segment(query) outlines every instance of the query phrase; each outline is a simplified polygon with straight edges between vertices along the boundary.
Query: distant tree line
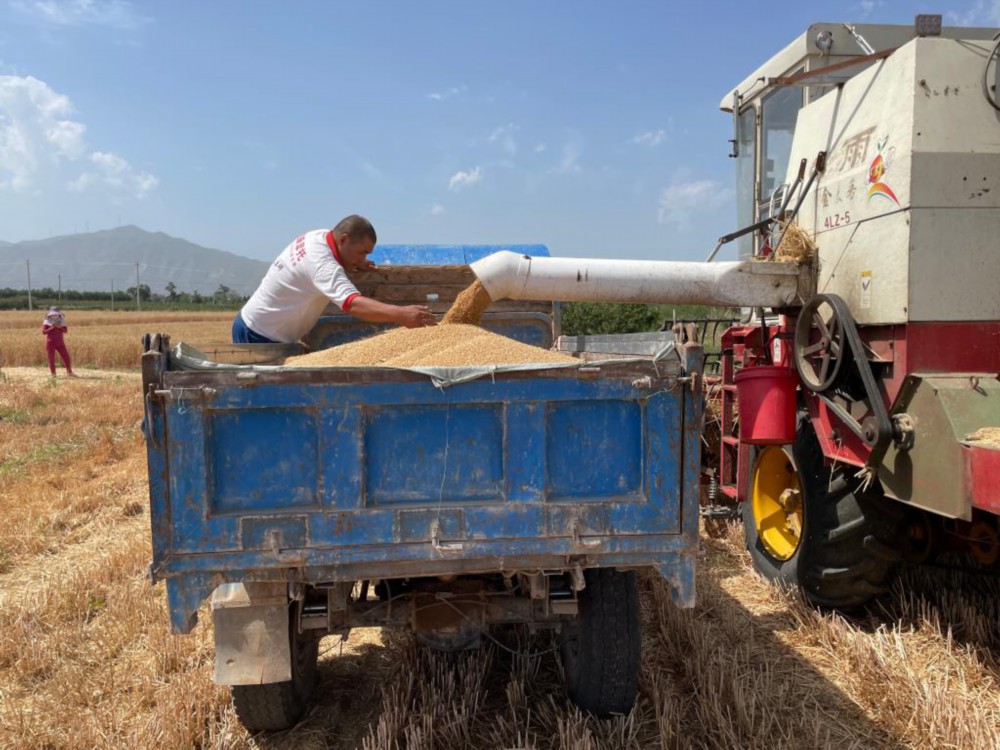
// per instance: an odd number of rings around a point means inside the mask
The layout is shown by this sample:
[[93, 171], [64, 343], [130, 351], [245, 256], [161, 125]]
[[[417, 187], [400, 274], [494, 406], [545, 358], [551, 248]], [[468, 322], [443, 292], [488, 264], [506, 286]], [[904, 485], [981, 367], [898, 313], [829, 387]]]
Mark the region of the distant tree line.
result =
[[664, 329], [669, 330], [674, 321], [698, 322], [708, 319], [734, 319], [739, 317], [738, 311], [722, 308], [692, 305], [675, 306], [643, 304], [623, 304], [592, 302], [572, 302], [562, 305], [562, 332], [567, 335], [587, 335], [650, 332]]
[[[202, 294], [196, 290], [192, 292], [179, 292], [174, 282], [168, 282], [163, 294], [153, 292], [147, 284], [138, 285], [138, 298], [142, 308], [151, 310], [201, 308], [237, 309], [249, 298], [235, 292], [223, 283], [210, 295]], [[31, 290], [32, 307], [42, 309], [51, 305], [64, 304], [80, 309], [108, 309], [114, 308], [134, 309], [136, 302], [136, 287], [132, 286], [120, 291], [97, 291], [57, 290], [47, 286]], [[28, 289], [0, 288], [0, 310], [28, 309]]]

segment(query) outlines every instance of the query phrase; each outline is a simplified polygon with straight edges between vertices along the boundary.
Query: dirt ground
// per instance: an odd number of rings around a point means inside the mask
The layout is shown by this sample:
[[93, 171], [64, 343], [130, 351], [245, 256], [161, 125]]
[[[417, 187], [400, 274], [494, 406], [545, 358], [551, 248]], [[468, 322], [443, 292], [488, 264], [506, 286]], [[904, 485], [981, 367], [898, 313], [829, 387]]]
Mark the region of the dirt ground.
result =
[[298, 727], [280, 734], [251, 737], [237, 724], [226, 690], [212, 684], [211, 620], [206, 610], [191, 636], [170, 635], [163, 589], [144, 578], [150, 555], [145, 445], [138, 427], [142, 408], [137, 371], [80, 370], [80, 379], [50, 378], [44, 367], [0, 369], [0, 601], [0, 748], [424, 748], [1000, 748], [1000, 589], [995, 578], [936, 568], [907, 571], [895, 589], [855, 620], [818, 612], [752, 574], [737, 525], [702, 529], [696, 608], [678, 611], [670, 602], [668, 589], [654, 576], [643, 576], [643, 661], [640, 702], [629, 716], [602, 723], [580, 714], [565, 699], [552, 639], [506, 630], [480, 650], [447, 656], [426, 651], [405, 635], [373, 629], [354, 631], [348, 641], [323, 640], [316, 703]]

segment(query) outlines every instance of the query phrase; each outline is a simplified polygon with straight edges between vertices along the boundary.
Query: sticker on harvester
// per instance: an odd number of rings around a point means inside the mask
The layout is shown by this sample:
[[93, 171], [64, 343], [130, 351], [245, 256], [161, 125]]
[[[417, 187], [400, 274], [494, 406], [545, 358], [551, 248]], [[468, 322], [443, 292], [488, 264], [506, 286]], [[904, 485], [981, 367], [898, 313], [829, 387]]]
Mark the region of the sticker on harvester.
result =
[[773, 341], [773, 363], [777, 364], [781, 362], [782, 358], [782, 344], [781, 339], [776, 337]]
[[860, 307], [863, 309], [870, 309], [871, 305], [872, 270], [860, 271]]

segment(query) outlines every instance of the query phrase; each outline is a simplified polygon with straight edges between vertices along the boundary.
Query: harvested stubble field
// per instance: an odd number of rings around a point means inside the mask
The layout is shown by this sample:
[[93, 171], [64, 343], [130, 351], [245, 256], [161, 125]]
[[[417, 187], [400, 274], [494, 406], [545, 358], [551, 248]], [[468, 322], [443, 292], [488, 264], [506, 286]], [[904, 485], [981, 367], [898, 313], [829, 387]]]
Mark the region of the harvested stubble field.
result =
[[854, 622], [818, 613], [751, 574], [738, 527], [720, 526], [702, 533], [697, 608], [677, 611], [656, 578], [643, 578], [644, 659], [640, 702], [631, 715], [604, 724], [582, 716], [564, 700], [554, 654], [534, 655], [552, 643], [508, 633], [500, 637], [517, 655], [496, 646], [449, 657], [426, 651], [405, 636], [358, 630], [343, 645], [333, 638], [324, 640], [316, 705], [297, 728], [275, 736], [250, 738], [237, 723], [225, 690], [212, 685], [211, 625], [207, 610], [192, 636], [169, 635], [163, 586], [151, 587], [143, 576], [150, 557], [148, 505], [138, 377], [134, 372], [84, 371], [80, 380], [51, 380], [44, 369], [5, 367], [0, 382], [0, 651], [0, 748], [438, 748], [893, 748], [988, 748], [1000, 745], [1000, 608], [997, 581], [937, 569], [908, 574], [908, 587], [891, 593], [880, 607]]
[[[230, 341], [234, 312], [137, 312], [77, 311], [65, 309], [68, 328], [66, 340], [75, 369], [91, 367], [102, 368], [139, 367], [142, 334], [153, 331], [169, 333], [174, 341], [183, 340], [194, 344]], [[0, 366], [21, 366], [42, 365], [46, 363], [45, 342], [41, 329], [45, 311], [0, 312]], [[61, 369], [62, 365], [57, 355], [57, 365]]]

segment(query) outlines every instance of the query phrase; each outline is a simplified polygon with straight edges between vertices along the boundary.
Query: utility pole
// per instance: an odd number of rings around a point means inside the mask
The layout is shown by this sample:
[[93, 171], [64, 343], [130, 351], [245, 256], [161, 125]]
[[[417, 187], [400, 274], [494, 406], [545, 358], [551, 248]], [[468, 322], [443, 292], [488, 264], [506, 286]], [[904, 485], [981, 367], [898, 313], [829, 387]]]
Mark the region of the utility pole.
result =
[[28, 299], [29, 311], [33, 311], [32, 298], [31, 280], [30, 273], [30, 260], [26, 259], [27, 279], [28, 295]]
[[140, 298], [139, 285], [139, 263], [135, 263], [136, 271], [136, 304], [137, 312], [141, 310]]
[[111, 310], [113, 313], [114, 309], [114, 282], [112, 278], [111, 283]]
[[58, 301], [61, 306], [61, 272], [58, 276]]

